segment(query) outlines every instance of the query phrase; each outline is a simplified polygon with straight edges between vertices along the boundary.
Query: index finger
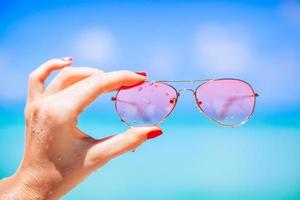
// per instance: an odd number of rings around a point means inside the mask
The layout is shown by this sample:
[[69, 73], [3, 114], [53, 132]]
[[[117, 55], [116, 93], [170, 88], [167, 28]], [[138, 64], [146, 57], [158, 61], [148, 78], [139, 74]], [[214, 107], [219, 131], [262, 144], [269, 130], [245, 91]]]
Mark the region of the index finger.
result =
[[32, 72], [30, 75], [28, 89], [29, 87], [28, 95], [29, 99], [32, 99], [38, 95], [43, 93], [44, 91], [44, 83], [45, 79], [49, 76], [52, 71], [64, 68], [64, 67], [69, 66], [72, 62], [72, 58], [70, 57], [66, 57], [62, 59], [52, 59], [43, 64]]
[[144, 82], [146, 78], [146, 73], [137, 73], [129, 71], [112, 71], [114, 72], [102, 73], [97, 73], [81, 81], [74, 84], [63, 91], [60, 94], [63, 100], [67, 102], [73, 111], [75, 111], [77, 115], [86, 107], [92, 103], [98, 96], [104, 93], [116, 90], [123, 86], [130, 86], [138, 84]]

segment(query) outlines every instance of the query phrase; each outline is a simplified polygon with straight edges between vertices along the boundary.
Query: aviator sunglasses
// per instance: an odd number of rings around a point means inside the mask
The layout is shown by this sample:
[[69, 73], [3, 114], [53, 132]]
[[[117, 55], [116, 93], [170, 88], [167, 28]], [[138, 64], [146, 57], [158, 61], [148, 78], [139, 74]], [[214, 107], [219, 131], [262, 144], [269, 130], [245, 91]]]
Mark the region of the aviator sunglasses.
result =
[[[115, 109], [122, 122], [123, 122], [130, 127], [159, 125], [169, 116], [174, 109], [182, 91], [189, 91], [193, 93], [196, 104], [200, 111], [207, 117], [214, 122], [220, 125], [230, 127], [236, 127], [245, 123], [252, 115], [254, 111], [257, 94], [249, 83], [239, 79], [227, 78], [223, 78], [221, 79], [193, 80], [178, 80], [156, 81], [146, 81], [140, 84], [132, 86], [124, 86], [119, 89], [115, 97], [112, 97], [112, 101], [115, 101]], [[185, 83], [188, 82], [198, 82], [201, 84], [194, 89], [185, 88], [178, 90], [170, 84], [175, 83]]]

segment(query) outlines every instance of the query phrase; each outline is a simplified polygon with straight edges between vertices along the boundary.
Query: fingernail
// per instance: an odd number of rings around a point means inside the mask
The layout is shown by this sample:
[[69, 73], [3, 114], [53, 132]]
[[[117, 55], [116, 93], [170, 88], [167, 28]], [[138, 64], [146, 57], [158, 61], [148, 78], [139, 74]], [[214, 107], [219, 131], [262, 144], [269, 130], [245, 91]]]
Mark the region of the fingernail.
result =
[[71, 57], [65, 57], [60, 60], [67, 61], [72, 61], [74, 59]]
[[147, 73], [145, 72], [135, 72], [135, 73], [143, 76], [147, 76]]
[[152, 139], [161, 135], [162, 135], [163, 132], [160, 130], [154, 130], [156, 131], [152, 131], [147, 134], [147, 139]]

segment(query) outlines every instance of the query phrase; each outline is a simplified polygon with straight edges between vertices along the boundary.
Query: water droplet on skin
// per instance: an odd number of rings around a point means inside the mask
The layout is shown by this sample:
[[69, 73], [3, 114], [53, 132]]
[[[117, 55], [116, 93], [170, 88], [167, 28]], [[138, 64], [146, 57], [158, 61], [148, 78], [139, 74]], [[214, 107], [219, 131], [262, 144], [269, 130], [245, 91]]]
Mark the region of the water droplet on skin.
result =
[[142, 87], [139, 87], [138, 90], [139, 92], [142, 91]]
[[63, 159], [60, 157], [58, 157], [58, 160], [61, 161]]
[[39, 199], [40, 199], [40, 196], [37, 196], [34, 198]]
[[49, 145], [47, 143], [45, 146], [45, 149], [48, 149], [49, 147]]
[[64, 171], [66, 172], [71, 170], [71, 168], [67, 167], [63, 169], [65, 170]]

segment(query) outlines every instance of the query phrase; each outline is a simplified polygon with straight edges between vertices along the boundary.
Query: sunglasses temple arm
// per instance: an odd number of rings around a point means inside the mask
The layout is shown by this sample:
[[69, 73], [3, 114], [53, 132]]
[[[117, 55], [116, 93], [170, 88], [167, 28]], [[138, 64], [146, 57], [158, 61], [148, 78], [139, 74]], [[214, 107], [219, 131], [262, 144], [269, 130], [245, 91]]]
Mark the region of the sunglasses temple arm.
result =
[[[226, 102], [223, 107], [223, 109], [220, 114], [219, 116], [221, 119], [225, 119], [224, 118], [226, 115], [230, 107], [235, 101], [246, 98], [251, 97], [253, 97], [253, 95], [249, 95], [245, 96], [237, 96], [229, 98]], [[256, 97], [259, 95], [256, 93], [254, 93], [254, 97]]]
[[115, 98], [117, 97], [112, 97], [111, 100], [116, 102], [117, 101], [124, 103], [128, 105], [130, 105], [136, 108], [138, 112], [139, 113], [140, 113], [144, 121], [148, 121], [150, 120], [146, 113], [144, 112], [143, 111], [140, 107], [135, 104], [137, 103], [122, 100]]

